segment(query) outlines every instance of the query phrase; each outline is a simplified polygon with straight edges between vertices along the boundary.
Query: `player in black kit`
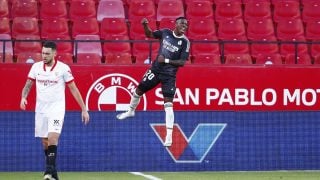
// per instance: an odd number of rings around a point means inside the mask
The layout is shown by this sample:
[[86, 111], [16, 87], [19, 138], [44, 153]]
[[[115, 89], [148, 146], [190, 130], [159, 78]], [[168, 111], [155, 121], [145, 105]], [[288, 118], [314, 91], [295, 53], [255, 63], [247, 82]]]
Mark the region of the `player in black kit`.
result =
[[127, 111], [117, 115], [117, 119], [121, 120], [135, 115], [135, 110], [138, 104], [139, 104], [140, 98], [143, 94], [152, 89], [160, 83], [161, 83], [162, 91], [164, 98], [165, 121], [166, 123], [166, 137], [165, 141], [164, 146], [172, 146], [172, 134], [174, 122], [173, 101], [176, 89], [176, 75], [178, 68], [184, 66], [185, 62], [188, 58], [189, 55], [190, 43], [186, 36], [184, 35], [187, 30], [188, 26], [188, 21], [184, 17], [180, 17], [176, 19], [175, 29], [173, 31], [168, 29], [157, 30], [153, 31], [149, 28], [147, 19], [143, 18], [141, 22], [143, 26], [145, 33], [147, 37], [152, 38], [160, 39], [160, 46], [156, 60], [153, 63], [151, 67], [144, 75], [142, 80], [139, 84], [132, 96], [130, 103], [130, 107]]

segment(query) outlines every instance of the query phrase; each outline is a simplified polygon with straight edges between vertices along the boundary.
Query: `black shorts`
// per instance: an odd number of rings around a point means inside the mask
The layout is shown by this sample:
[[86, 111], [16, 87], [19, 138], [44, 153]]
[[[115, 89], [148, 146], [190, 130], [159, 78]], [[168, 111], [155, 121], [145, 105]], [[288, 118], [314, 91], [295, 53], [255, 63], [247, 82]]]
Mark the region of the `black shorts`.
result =
[[164, 97], [174, 98], [175, 93], [176, 89], [176, 77], [158, 73], [158, 72], [149, 69], [144, 75], [142, 80], [141, 81], [138, 86], [138, 90], [139, 89], [145, 93], [146, 92], [152, 89], [158, 85], [160, 82], [161, 84], [162, 92]]

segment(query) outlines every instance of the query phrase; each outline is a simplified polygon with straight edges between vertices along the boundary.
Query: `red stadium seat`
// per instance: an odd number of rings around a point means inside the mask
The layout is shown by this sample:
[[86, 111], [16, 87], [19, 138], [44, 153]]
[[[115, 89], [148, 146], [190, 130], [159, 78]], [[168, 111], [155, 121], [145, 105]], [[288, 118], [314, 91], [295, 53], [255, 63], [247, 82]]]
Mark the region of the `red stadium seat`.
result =
[[156, 17], [156, 8], [154, 2], [155, 1], [145, 0], [133, 0], [135, 1], [131, 1], [130, 4], [128, 12], [128, 17], [129, 21], [136, 19], [140, 20], [145, 17], [146, 18], [151, 19], [155, 19]]
[[131, 53], [120, 53], [116, 54], [109, 54], [105, 56], [105, 63], [110, 64], [132, 64], [132, 58]]
[[219, 54], [196, 54], [198, 55], [193, 55], [192, 58], [192, 63], [195, 64], [200, 64], [221, 65], [221, 58]]
[[159, 23], [159, 29], [163, 29], [165, 28], [173, 30], [175, 27], [175, 19], [165, 18], [163, 18]]
[[282, 65], [283, 63], [281, 55], [277, 53], [273, 54], [259, 54], [255, 59], [255, 64], [267, 64]]
[[10, 34], [0, 34], [0, 39], [3, 40], [9, 40], [7, 41], [0, 41], [0, 53], [1, 57], [0, 61], [2, 61], [4, 57], [5, 58], [5, 62], [12, 62], [9, 60], [12, 60], [13, 52], [13, 47]]
[[57, 56], [56, 54], [55, 60], [57, 60], [63, 62], [67, 64], [73, 64], [73, 55], [70, 53], [60, 53], [58, 52]]
[[8, 18], [9, 18], [10, 15], [8, 1], [6, 0], [0, 0], [0, 18], [5, 18], [3, 17]]
[[[201, 39], [197, 39], [202, 41], [204, 42], [192, 42], [191, 45], [191, 54], [195, 56], [200, 55], [204, 55], [215, 54], [219, 55], [220, 53], [220, 49], [219, 44], [216, 37], [213, 37], [209, 39], [207, 38]], [[217, 41], [215, 42], [207, 42], [209, 41]]]
[[[129, 37], [124, 35], [122, 36], [108, 36], [107, 35], [106, 40], [111, 40], [111, 42], [104, 42], [103, 47], [104, 56], [109, 56], [112, 54], [122, 54], [126, 53], [131, 54], [131, 46], [129, 41]], [[127, 41], [129, 42], [124, 42]], [[117, 41], [119, 42], [116, 42]]]
[[250, 55], [251, 54], [228, 54], [230, 55], [226, 55], [225, 62], [225, 64], [235, 65], [236, 64], [241, 64], [245, 65], [252, 64], [252, 59]]
[[[146, 62], [152, 62], [156, 57], [158, 55], [159, 43], [157, 42], [152, 43], [152, 47], [150, 49], [150, 43], [144, 42], [134, 42], [132, 46], [132, 54], [135, 58], [135, 63], [140, 64], [146, 64]], [[146, 38], [143, 40], [151, 40], [147, 38]], [[151, 59], [150, 56], [150, 52], [151, 54]], [[150, 51], [151, 49], [151, 53]]]
[[80, 19], [76, 20], [73, 21], [72, 30], [72, 37], [74, 38], [78, 35], [100, 35], [100, 32], [99, 23], [96, 18], [88, 18], [84, 19]]
[[100, 64], [102, 63], [101, 58], [101, 56], [95, 53], [80, 53], [82, 54], [77, 54], [76, 59], [76, 63], [79, 64]]
[[279, 40], [290, 39], [300, 36], [304, 36], [304, 27], [301, 19], [294, 19], [292, 20], [283, 20], [278, 22], [277, 29], [277, 36]]
[[18, 1], [14, 1], [12, 2], [11, 15], [12, 18], [19, 17], [28, 17], [39, 18], [38, 9], [38, 2], [35, 0], [20, 0]]
[[229, 2], [242, 3], [242, 0], [211, 0], [216, 4], [217, 4]]
[[71, 53], [69, 54], [73, 53], [73, 45], [71, 41], [68, 40], [72, 40], [71, 39], [69, 35], [50, 35], [45, 39], [50, 40], [52, 40], [56, 42], [57, 46], [57, 51], [58, 55], [60, 53]]
[[211, 18], [213, 19], [214, 17], [214, 13], [212, 5], [212, 2], [208, 1], [193, 1], [189, 3], [188, 4], [186, 8], [186, 16], [188, 19], [192, 19], [194, 18], [196, 19]]
[[[301, 54], [305, 54], [308, 53], [308, 47], [306, 43], [305, 45], [306, 40], [305, 40], [304, 36], [299, 36], [301, 37], [297, 37], [290, 39], [285, 39], [281, 42], [280, 47], [280, 54], [284, 57], [289, 54], [295, 54], [296, 50], [299, 55]], [[296, 42], [297, 42], [297, 46], [293, 43]], [[285, 43], [285, 42], [289, 42], [290, 43]]]
[[76, 37], [75, 35], [75, 40], [80, 40], [82, 42], [78, 42], [76, 41], [74, 47], [75, 51], [74, 55], [85, 54], [96, 54], [102, 57], [102, 48], [99, 35], [77, 35]]
[[123, 2], [118, 0], [100, 0], [99, 5], [98, 3], [97, 15], [97, 19], [100, 23], [104, 18], [126, 18], [125, 16], [125, 12]]
[[55, 19], [45, 19], [42, 21], [41, 32], [41, 38], [45, 39], [49, 37], [47, 36], [55, 36], [68, 35], [69, 37], [69, 29], [68, 20], [64, 18], [59, 18]]
[[175, 19], [179, 17], [184, 17], [184, 8], [182, 0], [162, 0], [164, 1], [159, 1], [157, 11], [157, 21], [161, 21], [164, 18], [168, 18]]
[[309, 0], [304, 3], [303, 4], [302, 17], [303, 21], [307, 23], [307, 22], [314, 21], [320, 21], [320, 2], [318, 1], [311, 1]]
[[193, 39], [198, 39], [204, 37], [211, 38], [209, 37], [214, 37], [216, 36], [215, 23], [213, 19], [211, 18], [204, 18], [202, 19], [190, 19], [189, 22], [188, 34], [188, 38]]
[[22, 52], [24, 53], [19, 53], [17, 56], [17, 61], [15, 62], [20, 63], [33, 63], [37, 62], [42, 61], [42, 55], [41, 53], [33, 52]]
[[252, 1], [245, 4], [244, 15], [244, 19], [247, 23], [248, 22], [252, 20], [272, 19], [271, 7], [270, 6], [270, 2], [266, 1]]
[[78, 0], [76, 1], [70, 1], [70, 3], [69, 16], [71, 20], [89, 18], [96, 18], [97, 13], [96, 11], [95, 2], [93, 1]]
[[41, 2], [40, 14], [40, 18], [42, 19], [55, 18], [68, 18], [68, 12], [67, 8], [66, 1], [60, 0], [47, 0]]
[[265, 19], [250, 19], [252, 20], [248, 21], [247, 30], [247, 36], [249, 40], [261, 39], [262, 38], [270, 36], [275, 36], [275, 32], [272, 19], [267, 18]]
[[219, 23], [218, 32], [218, 38], [223, 40], [224, 39], [232, 39], [235, 37], [243, 37], [246, 35], [246, 31], [244, 23], [242, 19], [233, 19], [231, 20], [226, 20], [222, 21]]
[[301, 18], [300, 9], [300, 3], [297, 1], [277, 1], [273, 3], [274, 7], [274, 11], [273, 16], [275, 22], [278, 23], [279, 21], [286, 20], [291, 20]]
[[101, 38], [104, 39], [104, 37], [112, 35], [124, 35], [128, 36], [128, 29], [126, 21], [124, 18], [104, 18], [102, 22], [101, 21], [100, 34]]
[[310, 49], [311, 53], [311, 56], [316, 59], [317, 56], [319, 59], [320, 56], [320, 42], [319, 40], [314, 40], [318, 42], [319, 42], [319, 43], [317, 43], [313, 42], [311, 45], [311, 51]]
[[[256, 43], [253, 41], [251, 44], [251, 55], [254, 57], [256, 57], [260, 55], [261, 54], [272, 54], [279, 53], [279, 49], [277, 41], [278, 40], [274, 37], [276, 36], [270, 36], [263, 38], [259, 39], [255, 39]], [[267, 43], [262, 43], [265, 42]]]
[[9, 53], [0, 53], [0, 63], [12, 63], [13, 61], [13, 55]]
[[249, 53], [249, 47], [247, 42], [247, 38], [245, 37], [238, 37], [240, 38], [236, 38], [229, 40], [226, 41], [222, 49], [224, 54], [244, 54]]
[[297, 64], [310, 65], [312, 64], [310, 55], [308, 54], [299, 54], [296, 58], [295, 54], [288, 54], [286, 57], [285, 55], [284, 64]]
[[216, 4], [215, 17], [216, 22], [221, 23], [219, 22], [224, 21], [228, 19], [242, 18], [242, 10], [241, 3], [236, 1], [230, 1], [228, 2], [223, 2]]
[[[183, 1], [185, 6], [189, 6], [190, 2], [192, 4], [194, 2], [202, 2], [206, 1], [211, 3], [211, 5], [217, 0], [185, 0]], [[155, 0], [156, 2], [157, 5], [157, 1], [161, 1], [159, 0]]]
[[34, 41], [16, 41], [14, 45], [14, 54], [17, 55], [21, 53], [41, 53], [42, 47], [42, 45], [40, 41], [40, 36], [36, 35], [18, 35], [17, 37], [16, 35], [16, 40], [36, 40]]
[[306, 29], [305, 36], [307, 40], [309, 40], [320, 39], [320, 18], [319, 21], [309, 21], [307, 22], [305, 28], [306, 26]]
[[0, 34], [11, 34], [10, 19], [8, 18], [3, 17], [5, 18], [0, 18]]
[[[129, 35], [130, 39], [144, 39], [146, 37], [144, 31], [142, 24], [141, 26], [141, 21], [139, 20], [133, 20], [132, 22], [131, 20], [130, 27]], [[149, 27], [153, 30], [156, 30], [157, 28], [156, 20], [152, 19], [148, 19], [149, 23], [149, 25], [148, 23]]]
[[17, 17], [13, 19], [12, 26], [12, 38], [16, 38], [19, 35], [25, 35], [23, 34], [30, 35], [40, 35], [39, 27], [38, 22], [39, 21], [35, 18], [27, 17]]

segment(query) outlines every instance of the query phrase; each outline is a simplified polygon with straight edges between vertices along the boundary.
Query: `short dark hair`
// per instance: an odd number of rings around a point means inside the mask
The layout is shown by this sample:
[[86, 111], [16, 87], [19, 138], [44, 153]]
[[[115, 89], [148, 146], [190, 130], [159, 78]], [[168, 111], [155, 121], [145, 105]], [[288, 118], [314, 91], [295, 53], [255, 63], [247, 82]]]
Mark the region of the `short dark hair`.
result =
[[45, 43], [44, 41], [43, 47], [47, 48], [51, 48], [52, 50], [56, 50], [57, 48], [57, 46], [55, 42], [51, 41], [46, 41]]
[[186, 18], [181, 16], [181, 17], [176, 18], [175, 22], [176, 22], [181, 19], [188, 20]]

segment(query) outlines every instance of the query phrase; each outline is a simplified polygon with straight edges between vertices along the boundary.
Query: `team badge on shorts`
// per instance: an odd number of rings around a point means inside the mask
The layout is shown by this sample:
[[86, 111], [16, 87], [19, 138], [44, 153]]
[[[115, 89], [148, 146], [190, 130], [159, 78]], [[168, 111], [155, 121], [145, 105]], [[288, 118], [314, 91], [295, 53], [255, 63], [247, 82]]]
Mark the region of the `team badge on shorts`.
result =
[[[132, 93], [134, 92], [138, 85], [137, 81], [131, 77], [127, 75], [118, 73], [114, 73], [112, 74], [108, 74], [101, 77], [94, 82], [89, 89], [86, 96], [86, 105], [89, 110], [97, 110], [101, 111], [105, 110], [114, 111], [124, 111], [128, 109]], [[147, 102], [146, 97], [144, 94], [140, 102], [139, 107], [138, 105], [137, 110], [147, 110]]]

